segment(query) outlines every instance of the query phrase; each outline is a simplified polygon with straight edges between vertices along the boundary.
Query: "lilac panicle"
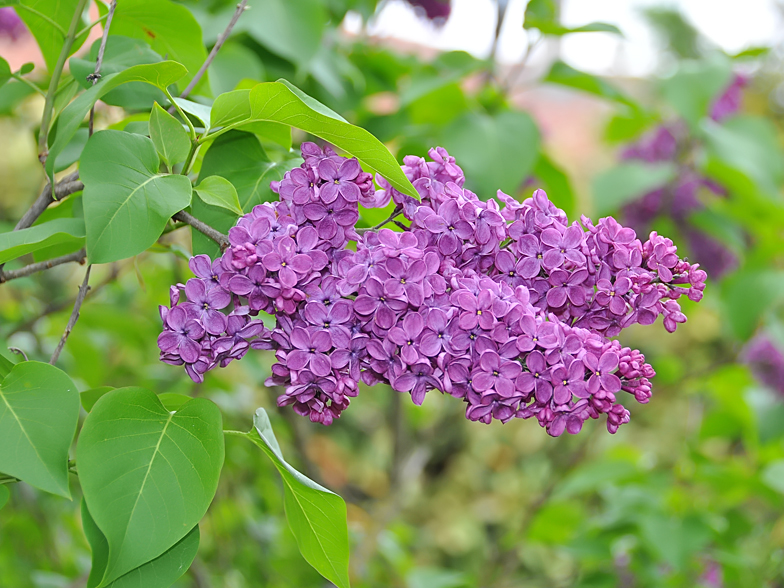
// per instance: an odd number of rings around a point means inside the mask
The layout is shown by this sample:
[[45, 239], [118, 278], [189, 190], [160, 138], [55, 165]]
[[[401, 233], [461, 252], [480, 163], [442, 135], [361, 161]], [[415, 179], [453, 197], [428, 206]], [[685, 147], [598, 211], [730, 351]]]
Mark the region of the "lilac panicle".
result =
[[[304, 142], [302, 149], [304, 163], [271, 185], [280, 201], [256, 206], [229, 231], [230, 245], [216, 261], [202, 255], [190, 259], [195, 278], [172, 287], [169, 306], [160, 307], [164, 328], [159, 340], [162, 362], [183, 366], [190, 377], [200, 382], [207, 371], [243, 357], [249, 349], [273, 349], [277, 360], [266, 385], [283, 387], [278, 403], [315, 422], [330, 425], [359, 393], [359, 384], [385, 383], [420, 405], [434, 389], [464, 401], [467, 419], [484, 423], [534, 418], [553, 436], [578, 433], [587, 419], [606, 415], [606, 427], [612, 434], [630, 418], [617, 396], [625, 392], [641, 403], [649, 402], [654, 371], [641, 353], [610, 339], [632, 324], [652, 324], [660, 315], [668, 332], [686, 320], [678, 302], [681, 296], [700, 301], [705, 286], [706, 272], [679, 257], [672, 241], [653, 232], [645, 242], [611, 218], [570, 222], [540, 189], [522, 203], [499, 191], [497, 200], [483, 201], [464, 187], [463, 171], [442, 147], [431, 150], [428, 159], [408, 156], [401, 167], [420, 195], [418, 200], [402, 194], [378, 176], [379, 191], [356, 160], [338, 156], [331, 149]], [[409, 224], [402, 230], [357, 231], [358, 206], [384, 205], [393, 200]], [[267, 330], [258, 315], [273, 315], [276, 327]]]

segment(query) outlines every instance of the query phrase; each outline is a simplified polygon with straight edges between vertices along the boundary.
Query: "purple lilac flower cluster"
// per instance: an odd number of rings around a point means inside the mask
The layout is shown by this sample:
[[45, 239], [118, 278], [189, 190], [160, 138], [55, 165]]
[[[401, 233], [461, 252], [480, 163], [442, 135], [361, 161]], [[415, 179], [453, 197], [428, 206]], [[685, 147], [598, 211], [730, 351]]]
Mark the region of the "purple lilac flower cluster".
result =
[[[486, 423], [533, 417], [553, 436], [579, 432], [585, 419], [607, 415], [607, 428], [612, 433], [629, 420], [629, 413], [616, 399], [624, 391], [643, 404], [650, 399], [653, 370], [641, 353], [608, 338], [634, 323], [651, 324], [661, 314], [668, 332], [686, 320], [677, 301], [682, 294], [699, 301], [705, 287], [706, 272], [679, 258], [671, 241], [654, 233], [644, 243], [611, 218], [573, 223], [538, 190], [522, 203], [503, 193], [485, 203], [465, 187], [463, 171], [444, 149], [431, 149], [430, 160], [407, 156], [402, 169], [418, 191], [420, 200], [401, 194], [379, 176], [379, 191], [357, 162], [307, 142], [302, 147], [304, 163], [271, 186], [281, 200], [257, 206], [228, 233], [231, 245], [214, 263], [205, 256], [194, 256], [190, 265], [197, 277], [172, 288], [171, 306], [160, 309], [165, 328], [159, 339], [162, 361], [183, 365], [193, 380], [201, 381], [206, 371], [242, 357], [249, 348], [274, 349], [277, 359], [267, 384], [286, 387], [278, 402], [315, 422], [331, 424], [358, 394], [360, 381], [369, 385], [384, 382], [421, 405], [429, 391], [437, 390], [465, 401], [467, 419]], [[385, 207], [392, 199], [409, 224], [401, 230], [357, 231], [358, 206]], [[275, 316], [276, 326], [271, 332], [256, 318], [261, 311]], [[179, 301], [183, 288], [188, 302]]]
[[742, 361], [748, 365], [756, 380], [784, 397], [784, 353], [765, 332], [760, 332], [745, 345], [741, 354]]
[[[719, 241], [700, 230], [689, 222], [690, 215], [703, 209], [704, 205], [698, 197], [701, 190], [705, 189], [720, 197], [726, 197], [726, 189], [688, 166], [681, 166], [680, 174], [673, 182], [647, 193], [624, 207], [622, 212], [623, 222], [641, 233], [646, 232], [652, 219], [662, 214], [671, 217], [687, 241], [695, 259], [702, 263], [710, 276], [718, 278], [735, 268], [738, 262], [737, 257]], [[685, 158], [692, 143], [687, 126], [681, 122], [673, 122], [657, 127], [638, 142], [625, 148], [620, 154], [623, 160], [640, 160], [647, 163], [676, 162]], [[746, 76], [736, 74], [730, 84], [711, 106], [710, 115], [714, 121], [720, 122], [738, 111], [741, 105], [743, 89], [750, 81]]]

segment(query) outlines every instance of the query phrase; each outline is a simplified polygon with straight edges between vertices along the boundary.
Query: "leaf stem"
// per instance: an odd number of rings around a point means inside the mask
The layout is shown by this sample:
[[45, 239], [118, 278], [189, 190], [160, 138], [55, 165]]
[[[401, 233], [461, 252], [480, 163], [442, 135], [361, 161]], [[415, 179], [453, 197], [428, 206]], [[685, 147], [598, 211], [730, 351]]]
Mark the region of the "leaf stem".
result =
[[207, 58], [193, 78], [182, 93], [180, 98], [186, 98], [199, 82], [207, 70], [225, 41], [229, 36], [241, 15], [246, 8], [247, 0], [242, 0], [237, 5], [235, 12], [225, 30], [218, 37], [215, 44], [209, 54]]
[[[88, 80], [92, 83], [93, 87], [97, 83], [101, 76], [100, 74], [110, 27], [113, 16], [116, 8], [117, 0], [112, 0], [107, 15], [106, 23], [103, 29], [103, 33], [96, 60], [96, 66], [93, 73], [88, 76]], [[88, 132], [88, 136], [92, 136], [94, 129], [94, 119], [95, 103], [90, 110], [89, 117]]]
[[200, 146], [199, 142], [196, 139], [192, 140], [190, 150], [180, 173], [183, 175], [187, 176], [193, 163], [196, 154]]
[[25, 78], [17, 73], [11, 73], [11, 77], [22, 83], [26, 84], [42, 96], [46, 97], [46, 92], [45, 92], [35, 84], [31, 81]]
[[234, 430], [223, 430], [224, 435], [233, 435], [237, 436], [246, 437], [248, 436], [248, 433]]
[[80, 315], [80, 309], [89, 289], [89, 281], [91, 265], [88, 265], [83, 282], [79, 288], [79, 292], [74, 303], [74, 307], [62, 337], [52, 355], [49, 363], [53, 365], [56, 363], [67, 340]]
[[[48, 156], [48, 139], [54, 108], [54, 103], [55, 97], [60, 80], [63, 68], [72, 48], [76, 35], [76, 30], [88, 0], [79, 0], [70, 25], [68, 31], [65, 35], [64, 43], [54, 69], [52, 75], [46, 96], [39, 134], [38, 151], [39, 149], [39, 160], [43, 166]], [[16, 6], [23, 6], [21, 3]]]
[[76, 34], [76, 39], [83, 35], [89, 32], [93, 27], [107, 19], [108, 13], [100, 17], [82, 29]]

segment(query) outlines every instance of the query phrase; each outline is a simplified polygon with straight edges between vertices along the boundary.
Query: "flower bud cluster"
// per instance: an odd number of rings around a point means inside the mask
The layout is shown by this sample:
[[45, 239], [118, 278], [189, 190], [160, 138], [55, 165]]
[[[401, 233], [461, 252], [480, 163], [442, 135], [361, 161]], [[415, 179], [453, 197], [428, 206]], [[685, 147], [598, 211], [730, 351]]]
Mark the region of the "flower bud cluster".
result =
[[[216, 262], [199, 255], [190, 261], [197, 277], [173, 288], [171, 306], [160, 309], [165, 328], [159, 339], [162, 361], [183, 365], [193, 379], [200, 381], [206, 371], [242, 357], [249, 348], [274, 349], [277, 359], [267, 384], [286, 387], [278, 402], [315, 422], [330, 424], [359, 392], [359, 384], [386, 383], [419, 405], [433, 389], [464, 400], [467, 419], [486, 423], [533, 417], [553, 436], [579, 432], [585, 419], [606, 415], [607, 429], [613, 433], [630, 418], [618, 397], [624, 391], [643, 404], [650, 399], [653, 370], [641, 353], [608, 338], [633, 323], [652, 324], [660, 314], [669, 332], [686, 319], [677, 301], [682, 294], [699, 301], [705, 286], [705, 271], [679, 258], [673, 242], [654, 233], [644, 243], [611, 218], [573, 223], [538, 190], [522, 203], [502, 193], [485, 203], [464, 186], [464, 173], [445, 149], [431, 149], [429, 159], [406, 156], [402, 169], [420, 194], [420, 201], [400, 193], [379, 176], [379, 191], [357, 162], [306, 142], [302, 147], [304, 163], [272, 186], [281, 200], [257, 206], [229, 232], [230, 246]], [[358, 205], [385, 207], [391, 199], [409, 223], [402, 230], [357, 231]], [[276, 326], [270, 332], [256, 316], [263, 312], [275, 316]], [[179, 301], [183, 288], [188, 302]]]

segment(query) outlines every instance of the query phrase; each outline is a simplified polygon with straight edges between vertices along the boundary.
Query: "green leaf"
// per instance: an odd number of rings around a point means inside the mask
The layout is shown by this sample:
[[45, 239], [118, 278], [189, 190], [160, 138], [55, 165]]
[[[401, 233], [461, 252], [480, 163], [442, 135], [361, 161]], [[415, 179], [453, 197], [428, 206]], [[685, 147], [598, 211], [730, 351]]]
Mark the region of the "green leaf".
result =
[[[110, 35], [107, 42], [101, 69], [102, 78], [136, 65], [162, 62], [162, 57], [152, 50], [145, 41], [117, 35]], [[162, 102], [166, 95], [158, 88], [142, 82], [130, 82], [112, 90], [101, 99], [105, 103], [122, 107], [128, 110], [149, 110], [154, 101]], [[69, 60], [70, 71], [82, 87], [86, 89], [92, 88], [92, 84], [87, 78], [94, 70], [101, 39], [97, 39], [92, 45], [89, 56], [85, 58], [74, 57]]]
[[200, 182], [194, 189], [204, 203], [213, 206], [217, 206], [236, 213], [238, 217], [244, 213], [240, 205], [237, 192], [231, 182], [220, 176], [209, 176]]
[[744, 269], [736, 272], [724, 280], [722, 284], [722, 300], [724, 307], [724, 317], [734, 336], [743, 342], [751, 337], [759, 325], [762, 317], [775, 305], [781, 303], [784, 298], [784, 271], [778, 271], [771, 269], [756, 270], [752, 269]]
[[10, 492], [7, 485], [0, 485], [0, 509], [2, 509], [7, 503], [10, 497]]
[[158, 395], [158, 399], [168, 411], [176, 411], [193, 398], [183, 394], [173, 393], [163, 393]]
[[602, 22], [592, 22], [588, 24], [577, 27], [566, 27], [556, 22], [539, 22], [535, 21], [530, 23], [530, 28], [537, 28], [543, 35], [559, 36], [563, 36], [568, 34], [596, 32], [604, 32], [622, 35], [621, 31], [614, 25]]
[[104, 77], [100, 82], [77, 98], [64, 109], [57, 120], [57, 133], [54, 142], [50, 147], [46, 163], [46, 171], [53, 180], [53, 172], [57, 158], [73, 136], [94, 104], [111, 90], [123, 84], [131, 82], [144, 82], [157, 87], [162, 90], [183, 77], [187, 71], [181, 64], [170, 61], [165, 61], [157, 64], [144, 64], [131, 67], [121, 72]]
[[251, 116], [250, 99], [250, 89], [242, 89], [222, 94], [216, 98], [212, 108], [210, 126], [214, 129], [221, 127], [231, 127], [235, 129], [254, 133], [281, 145], [286, 149], [291, 149], [291, 131], [289, 126], [280, 123], [263, 121], [243, 122], [249, 120]]
[[18, 478], [42, 490], [71, 499], [68, 481], [68, 452], [76, 430], [79, 413], [79, 396], [76, 388], [68, 376], [56, 367], [41, 362], [25, 361], [14, 366], [0, 385], [0, 448], [0, 471]]
[[77, 446], [80, 481], [89, 511], [108, 542], [109, 552], [101, 586], [105, 586], [136, 568], [162, 555], [190, 532], [204, 515], [215, 494], [224, 457], [221, 411], [211, 402], [201, 398], [192, 399], [175, 412], [169, 412], [152, 392], [139, 388], [121, 388], [108, 393], [97, 402], [85, 421]]
[[115, 389], [114, 387], [108, 386], [104, 386], [87, 390], [80, 393], [80, 402], [85, 411], [89, 413], [98, 400], [107, 393]]
[[10, 67], [7, 61], [0, 56], [0, 87], [2, 86], [12, 78], [12, 72]]
[[149, 122], [150, 137], [158, 153], [169, 168], [175, 164], [185, 161], [190, 151], [191, 143], [188, 133], [181, 123], [159, 105], [157, 102], [153, 106]]
[[633, 100], [604, 80], [600, 78], [573, 68], [561, 61], [556, 61], [553, 65], [543, 81], [561, 85], [584, 91], [598, 96], [618, 102], [639, 110], [642, 110]]
[[665, 185], [677, 176], [677, 165], [670, 163], [656, 163], [652, 164], [635, 161], [628, 161], [598, 175], [593, 182], [593, 194], [596, 214], [603, 215], [616, 210], [623, 205], [642, 196], [647, 192]]
[[83, 241], [85, 234], [85, 224], [82, 219], [74, 218], [62, 218], [43, 223], [26, 229], [0, 234], [0, 264], [17, 258], [23, 255], [37, 251], [47, 247], [75, 239]]
[[85, 186], [83, 195], [88, 257], [92, 263], [106, 263], [134, 256], [153, 245], [162, 233], [170, 217], [190, 204], [192, 191], [191, 183], [186, 176], [158, 174], [160, 163], [152, 141], [145, 137], [120, 131], [106, 130], [94, 134], [87, 143], [82, 156], [80, 174]]
[[15, 363], [0, 353], [0, 381], [6, 377], [14, 367]]
[[[149, 44], [155, 52], [182, 64], [188, 71], [182, 84], [189, 82], [199, 69], [206, 59], [207, 55], [202, 39], [201, 28], [192, 14], [186, 7], [167, 0], [122, 0], [117, 6], [110, 28], [111, 35], [120, 35], [143, 40]], [[209, 88], [206, 73], [196, 88]]]
[[523, 181], [531, 171], [539, 155], [539, 132], [533, 120], [527, 113], [516, 111], [502, 111], [492, 116], [480, 113], [469, 113], [459, 119], [444, 131], [443, 145], [459, 162], [469, 180], [469, 186], [476, 190], [483, 199], [494, 198], [498, 189], [513, 195], [518, 193]]
[[[167, 588], [186, 572], [195, 558], [199, 544], [200, 534], [198, 524], [175, 545], [158, 557], [129, 572], [107, 585], [107, 588]], [[85, 499], [81, 503], [81, 511], [83, 528], [92, 552], [92, 565], [86, 588], [94, 588], [98, 586], [105, 570], [109, 554], [108, 542], [90, 514]]]
[[195, 102], [181, 98], [175, 97], [174, 101], [182, 110], [200, 120], [204, 124], [205, 131], [209, 129], [209, 125], [211, 116], [211, 107]]
[[554, 0], [530, 0], [526, 7], [523, 26], [526, 29], [533, 28], [537, 28], [537, 23], [551, 22], [556, 20], [558, 14], [557, 5]]
[[776, 132], [765, 118], [747, 115], [731, 117], [720, 125], [708, 119], [701, 121], [701, 128], [705, 136], [709, 154], [756, 183], [760, 190], [774, 200], [779, 200], [779, 188], [784, 180], [784, 155]]
[[664, 98], [684, 120], [695, 129], [700, 120], [708, 115], [711, 103], [730, 82], [732, 74], [731, 63], [728, 59], [717, 57], [709, 61], [683, 61], [674, 75], [661, 81], [661, 91]]
[[[279, 181], [287, 171], [301, 163], [300, 157], [292, 157], [281, 162], [272, 162], [256, 136], [247, 132], [231, 131], [218, 137], [209, 148], [203, 159], [199, 177], [199, 183], [209, 176], [219, 176], [229, 181], [236, 189], [241, 209], [246, 213], [258, 204], [276, 199], [269, 187], [271, 180]], [[219, 231], [227, 233], [237, 220], [236, 214], [220, 207], [208, 205], [197, 196], [192, 202], [192, 213], [197, 217]], [[219, 252], [218, 246], [211, 240], [194, 230], [192, 234], [194, 254], [204, 253], [215, 257]]]
[[298, 128], [327, 141], [358, 159], [366, 171], [378, 173], [390, 182], [398, 190], [413, 197], [417, 197], [417, 193], [388, 149], [369, 132], [346, 122], [333, 112], [285, 81], [258, 84], [249, 93], [251, 116], [246, 122], [255, 122], [260, 121], [281, 123]]
[[312, 481], [292, 467], [284, 460], [266, 412], [263, 408], [258, 408], [254, 416], [254, 430], [247, 435], [274, 463], [283, 479], [285, 496], [284, 503], [287, 520], [303, 556], [319, 573], [340, 588], [348, 588], [350, 584], [348, 574], [349, 552], [346, 505], [342, 498]]
[[[247, 14], [240, 19], [235, 30], [248, 32], [256, 41], [274, 53], [294, 63], [298, 68], [303, 69], [321, 48], [321, 38], [326, 25], [328, 16], [325, 9], [325, 3], [320, 0], [267, 0], [257, 6], [260, 14]], [[223, 17], [228, 21], [231, 10]]]
[[[49, 72], [53, 71], [64, 44], [66, 33], [70, 26], [73, 17], [80, 0], [2, 0], [0, 6], [14, 6], [17, 13], [34, 36], [37, 42]], [[84, 42], [87, 37], [86, 33], [76, 39], [71, 48], [71, 53], [76, 52]], [[82, 15], [80, 29], [88, 23]]]

